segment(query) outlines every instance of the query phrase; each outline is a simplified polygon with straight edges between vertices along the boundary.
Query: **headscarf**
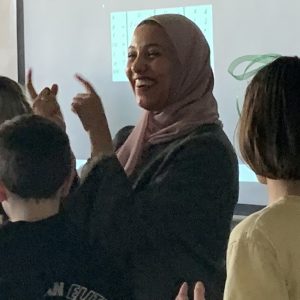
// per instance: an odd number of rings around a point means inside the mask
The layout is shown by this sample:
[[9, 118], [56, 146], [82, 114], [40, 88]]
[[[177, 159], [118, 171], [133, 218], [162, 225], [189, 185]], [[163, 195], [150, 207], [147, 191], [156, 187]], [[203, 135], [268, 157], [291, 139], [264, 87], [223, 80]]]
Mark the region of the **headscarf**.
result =
[[176, 83], [172, 83], [173, 90], [170, 93], [170, 98], [167, 106], [160, 113], [156, 112], [146, 111], [127, 139], [117, 152], [118, 159], [124, 168], [127, 175], [131, 174], [139, 162], [142, 153], [145, 148], [150, 145], [158, 144], [174, 140], [189, 133], [201, 125], [206, 124], [220, 123], [217, 104], [212, 92], [214, 83], [213, 73], [210, 64], [210, 51], [209, 46], [203, 34], [197, 25], [187, 18], [181, 15], [171, 14], [164, 14], [151, 17], [143, 21], [152, 21], [158, 24], [165, 31], [173, 45], [179, 62], [178, 66], [176, 66]]

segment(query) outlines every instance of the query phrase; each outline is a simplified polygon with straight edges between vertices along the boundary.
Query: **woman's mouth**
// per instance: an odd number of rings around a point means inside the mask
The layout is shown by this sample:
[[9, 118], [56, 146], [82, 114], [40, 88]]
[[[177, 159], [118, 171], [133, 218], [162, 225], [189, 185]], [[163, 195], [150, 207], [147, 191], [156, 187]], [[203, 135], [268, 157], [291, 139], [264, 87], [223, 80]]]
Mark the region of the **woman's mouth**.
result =
[[144, 79], [136, 79], [135, 82], [135, 88], [138, 89], [148, 89], [152, 87], [155, 83], [155, 81], [151, 79], [147, 78], [142, 78]]

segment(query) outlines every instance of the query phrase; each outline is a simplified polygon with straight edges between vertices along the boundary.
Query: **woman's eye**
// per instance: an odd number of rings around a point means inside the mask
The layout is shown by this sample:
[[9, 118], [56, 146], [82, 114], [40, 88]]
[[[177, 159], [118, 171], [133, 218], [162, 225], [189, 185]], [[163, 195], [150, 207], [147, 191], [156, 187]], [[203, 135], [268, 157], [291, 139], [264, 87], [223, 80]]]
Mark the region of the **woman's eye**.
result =
[[154, 57], [152, 58], [157, 57], [161, 54], [160, 53], [156, 51], [151, 51], [153, 52], [149, 52], [148, 55], [150, 57]]
[[128, 55], [129, 60], [131, 58], [133, 58], [137, 55], [135, 53], [129, 52]]

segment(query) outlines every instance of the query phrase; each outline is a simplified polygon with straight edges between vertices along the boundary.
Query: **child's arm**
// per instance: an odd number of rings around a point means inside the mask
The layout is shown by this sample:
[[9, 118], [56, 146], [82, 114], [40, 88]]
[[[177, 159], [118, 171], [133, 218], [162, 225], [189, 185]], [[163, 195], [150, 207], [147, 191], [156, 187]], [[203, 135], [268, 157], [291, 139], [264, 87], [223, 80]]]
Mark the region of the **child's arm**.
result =
[[46, 87], [38, 94], [35, 89], [32, 82], [32, 70], [30, 69], [27, 75], [27, 89], [29, 93], [32, 106], [33, 113], [44, 117], [54, 122], [65, 131], [66, 127], [59, 103], [57, 101], [58, 86], [55, 84], [52, 85], [51, 88]]

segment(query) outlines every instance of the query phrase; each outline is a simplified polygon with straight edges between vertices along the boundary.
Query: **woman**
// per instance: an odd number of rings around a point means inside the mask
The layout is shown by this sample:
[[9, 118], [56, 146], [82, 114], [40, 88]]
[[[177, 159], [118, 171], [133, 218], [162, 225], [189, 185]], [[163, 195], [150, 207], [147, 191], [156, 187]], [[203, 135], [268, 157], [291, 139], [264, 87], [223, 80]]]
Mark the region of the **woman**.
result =
[[[108, 177], [106, 190], [97, 191], [104, 199], [102, 207], [96, 211], [104, 221], [98, 235], [110, 251], [116, 251], [116, 257], [122, 257], [125, 264], [132, 272], [134, 299], [174, 299], [179, 286], [183, 281], [194, 282], [201, 279], [206, 285], [207, 299], [221, 299], [225, 279], [224, 258], [233, 210], [238, 198], [238, 180], [237, 159], [232, 147], [222, 128], [217, 109], [217, 104], [212, 93], [213, 85], [213, 75], [210, 65], [210, 53], [208, 45], [202, 33], [196, 25], [188, 19], [179, 15], [160, 15], [145, 20], [136, 28], [128, 53], [127, 75], [133, 89], [138, 105], [145, 110], [141, 120], [126, 138], [128, 127], [117, 136], [118, 142], [117, 157], [109, 156], [103, 159], [103, 173]], [[79, 94], [74, 98], [73, 110], [78, 113], [85, 128], [94, 138], [96, 146], [103, 147], [103, 152], [112, 147], [104, 112], [98, 97], [89, 83], [79, 77], [88, 91], [84, 94]], [[78, 204], [77, 217], [85, 210]], [[123, 256], [128, 250], [128, 258]]]

